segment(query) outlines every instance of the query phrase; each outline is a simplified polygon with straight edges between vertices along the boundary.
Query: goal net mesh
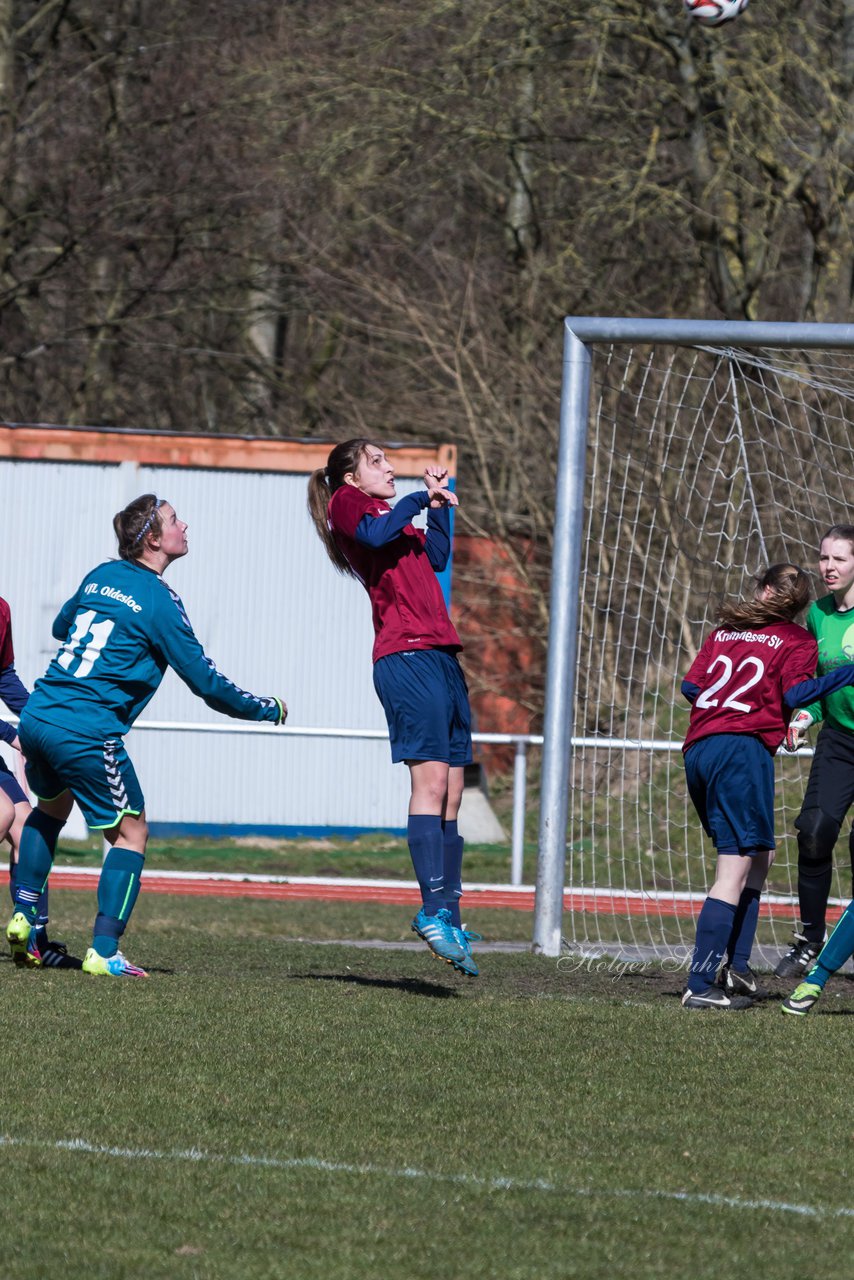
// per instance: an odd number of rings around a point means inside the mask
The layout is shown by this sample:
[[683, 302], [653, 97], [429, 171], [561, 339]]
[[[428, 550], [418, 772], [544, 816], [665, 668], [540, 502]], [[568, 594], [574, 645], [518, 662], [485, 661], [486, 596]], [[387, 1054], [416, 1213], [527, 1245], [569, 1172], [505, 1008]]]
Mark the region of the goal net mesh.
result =
[[[667, 952], [691, 944], [697, 914], [712, 878], [715, 856], [688, 799], [680, 748], [690, 711], [680, 692], [681, 681], [724, 600], [749, 593], [754, 575], [773, 562], [788, 559], [810, 571], [816, 594], [824, 590], [816, 572], [820, 536], [831, 524], [852, 522], [854, 365], [848, 352], [616, 346], [593, 348], [585, 538], [582, 550], [579, 642], [563, 934], [567, 943], [614, 943]], [[787, 945], [797, 916], [795, 820], [811, 760], [807, 754], [776, 757], [777, 856], [762, 907], [759, 944]], [[851, 892], [846, 826], [837, 845], [834, 897], [847, 902]]]

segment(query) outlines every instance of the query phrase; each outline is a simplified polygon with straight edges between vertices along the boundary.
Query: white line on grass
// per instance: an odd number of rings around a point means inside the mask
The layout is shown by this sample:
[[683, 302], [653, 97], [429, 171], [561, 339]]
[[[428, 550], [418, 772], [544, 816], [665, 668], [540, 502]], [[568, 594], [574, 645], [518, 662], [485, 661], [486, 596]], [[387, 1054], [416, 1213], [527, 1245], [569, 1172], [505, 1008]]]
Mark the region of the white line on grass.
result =
[[416, 1180], [511, 1192], [541, 1192], [572, 1197], [662, 1200], [752, 1211], [765, 1211], [821, 1219], [854, 1218], [854, 1208], [833, 1208], [765, 1199], [749, 1199], [691, 1192], [648, 1189], [615, 1189], [568, 1186], [537, 1178], [529, 1180], [506, 1177], [484, 1177], [472, 1174], [444, 1174], [411, 1167], [390, 1168], [372, 1164], [355, 1164], [325, 1160], [313, 1157], [287, 1158], [256, 1156], [245, 1154], [233, 1156], [205, 1152], [194, 1148], [182, 1151], [159, 1151], [142, 1148], [123, 1148], [91, 1143], [83, 1139], [49, 1141], [18, 1138], [0, 1135], [0, 1147], [15, 1147], [88, 1154], [118, 1159], [200, 1163], [239, 1167], [271, 1168], [288, 1171], [304, 1169], [328, 1173]]

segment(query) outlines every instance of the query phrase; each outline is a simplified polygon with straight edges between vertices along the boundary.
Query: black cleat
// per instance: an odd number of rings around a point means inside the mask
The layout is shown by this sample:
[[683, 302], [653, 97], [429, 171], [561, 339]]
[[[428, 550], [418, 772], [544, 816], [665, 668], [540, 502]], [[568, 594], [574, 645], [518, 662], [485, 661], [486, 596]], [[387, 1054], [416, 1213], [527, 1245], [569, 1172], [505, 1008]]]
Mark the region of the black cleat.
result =
[[726, 1011], [735, 1010], [742, 1010], [752, 1006], [753, 1001], [750, 997], [741, 995], [729, 996], [725, 991], [718, 987], [712, 987], [703, 992], [696, 993], [686, 988], [681, 997], [681, 1003], [683, 1008], [695, 1010], [703, 1010], [710, 1009]]
[[769, 992], [760, 986], [756, 975], [748, 965], [743, 971], [736, 970], [729, 966], [724, 966], [719, 975], [718, 982], [728, 996], [749, 996], [755, 999], [763, 999], [768, 998]]
[[41, 951], [42, 961], [42, 966], [51, 968], [70, 969], [80, 969], [82, 965], [82, 960], [69, 954], [67, 946], [60, 941], [48, 940], [43, 946]]
[[822, 950], [823, 943], [811, 942], [802, 934], [794, 932], [794, 943], [778, 963], [774, 971], [775, 976], [782, 978], [802, 978], [811, 967]]

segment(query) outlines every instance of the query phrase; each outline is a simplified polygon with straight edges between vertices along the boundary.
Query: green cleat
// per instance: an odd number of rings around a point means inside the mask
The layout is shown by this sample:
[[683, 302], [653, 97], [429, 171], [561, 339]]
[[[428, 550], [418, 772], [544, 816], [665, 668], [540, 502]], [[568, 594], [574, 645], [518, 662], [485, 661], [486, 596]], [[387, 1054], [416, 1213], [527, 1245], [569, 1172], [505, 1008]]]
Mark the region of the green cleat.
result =
[[6, 934], [12, 959], [16, 966], [22, 968], [31, 968], [40, 967], [42, 963], [42, 956], [38, 946], [36, 935], [37, 930], [20, 910], [14, 914], [7, 927]]
[[798, 985], [790, 996], [783, 1002], [781, 1007], [783, 1012], [797, 1016], [806, 1016], [822, 994], [823, 987], [806, 981]]
[[119, 950], [111, 957], [103, 957], [93, 948], [89, 948], [82, 963], [82, 970], [87, 973], [98, 976], [110, 976], [148, 978], [148, 972], [130, 963]]

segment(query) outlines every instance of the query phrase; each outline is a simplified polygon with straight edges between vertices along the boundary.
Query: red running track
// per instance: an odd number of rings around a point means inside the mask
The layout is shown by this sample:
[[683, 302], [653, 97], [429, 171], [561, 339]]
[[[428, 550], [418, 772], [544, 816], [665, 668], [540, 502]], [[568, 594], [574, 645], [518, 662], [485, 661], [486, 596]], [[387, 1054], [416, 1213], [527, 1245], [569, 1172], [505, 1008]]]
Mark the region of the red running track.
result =
[[[213, 875], [147, 872], [143, 873], [142, 888], [145, 893], [185, 896], [244, 898], [279, 901], [300, 900], [363, 902], [416, 906], [421, 900], [416, 886], [405, 882], [399, 883], [345, 880], [338, 882], [330, 878], [295, 878], [287, 880], [260, 877], [224, 878]], [[694, 917], [703, 901], [702, 895], [660, 895], [655, 897], [614, 891], [567, 889], [564, 893], [564, 910], [626, 916]], [[532, 912], [534, 908], [534, 887], [471, 885], [465, 887], [467, 908], [503, 908]], [[79, 869], [56, 866], [52, 874], [51, 887], [56, 890], [94, 891], [100, 868]], [[794, 919], [796, 903], [780, 896], [762, 902], [762, 914], [767, 917]], [[845, 905], [834, 903], [828, 907], [828, 920], [835, 921], [842, 913]], [[8, 882], [8, 873], [0, 872], [0, 883]]]

